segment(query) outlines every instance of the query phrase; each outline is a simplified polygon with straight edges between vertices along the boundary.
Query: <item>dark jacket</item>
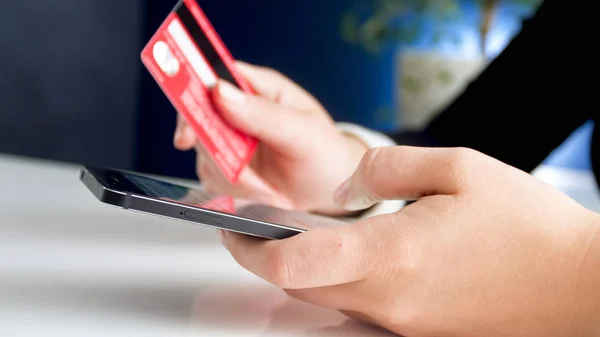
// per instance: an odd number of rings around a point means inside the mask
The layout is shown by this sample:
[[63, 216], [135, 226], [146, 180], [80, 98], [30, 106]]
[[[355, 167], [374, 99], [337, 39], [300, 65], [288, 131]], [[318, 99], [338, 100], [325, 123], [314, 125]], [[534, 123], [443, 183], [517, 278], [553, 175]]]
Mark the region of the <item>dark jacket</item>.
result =
[[[593, 10], [587, 2], [560, 0], [546, 0], [533, 18], [525, 21], [522, 29], [500, 56], [496, 58], [480, 76], [470, 84], [462, 95], [420, 132], [402, 132], [391, 136], [400, 144], [443, 147], [466, 147], [475, 149], [525, 171], [531, 171], [536, 167], [576, 129], [589, 120], [598, 121], [600, 113], [596, 105], [600, 97], [595, 69], [600, 61], [595, 51], [595, 30], [591, 28], [594, 19]], [[597, 126], [592, 137], [591, 156], [596, 180], [600, 181], [600, 136]]]

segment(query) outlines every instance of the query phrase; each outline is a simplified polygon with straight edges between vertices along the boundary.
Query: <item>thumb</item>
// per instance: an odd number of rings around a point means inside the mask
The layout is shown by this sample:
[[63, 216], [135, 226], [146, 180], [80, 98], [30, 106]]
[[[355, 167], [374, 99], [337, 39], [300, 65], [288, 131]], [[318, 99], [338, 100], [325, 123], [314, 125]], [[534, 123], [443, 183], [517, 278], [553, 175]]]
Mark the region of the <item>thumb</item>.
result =
[[355, 211], [365, 209], [383, 200], [415, 200], [425, 196], [438, 194], [453, 195], [460, 193], [466, 186], [469, 178], [467, 171], [474, 151], [462, 149], [450, 149], [424, 148], [399, 146], [374, 149], [369, 151], [363, 158], [353, 176], [340, 186], [334, 195], [334, 199], [337, 204], [346, 209]]
[[235, 128], [248, 135], [258, 139], [269, 146], [283, 153], [288, 153], [295, 150], [300, 144], [296, 140], [302, 136], [302, 123], [301, 114], [292, 108], [275, 103], [261, 97], [245, 93], [233, 85], [220, 79], [213, 90], [213, 99], [218, 109], [226, 120]]

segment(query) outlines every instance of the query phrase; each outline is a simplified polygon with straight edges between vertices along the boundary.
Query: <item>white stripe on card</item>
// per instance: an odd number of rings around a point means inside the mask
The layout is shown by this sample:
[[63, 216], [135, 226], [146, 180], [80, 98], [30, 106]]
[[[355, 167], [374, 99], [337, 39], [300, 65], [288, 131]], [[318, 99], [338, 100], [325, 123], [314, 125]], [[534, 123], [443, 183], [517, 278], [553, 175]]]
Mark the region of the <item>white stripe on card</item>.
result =
[[198, 50], [179, 20], [174, 18], [168, 27], [168, 31], [179, 48], [188, 61], [194, 71], [206, 87], [210, 88], [216, 85], [217, 79], [212, 69]]

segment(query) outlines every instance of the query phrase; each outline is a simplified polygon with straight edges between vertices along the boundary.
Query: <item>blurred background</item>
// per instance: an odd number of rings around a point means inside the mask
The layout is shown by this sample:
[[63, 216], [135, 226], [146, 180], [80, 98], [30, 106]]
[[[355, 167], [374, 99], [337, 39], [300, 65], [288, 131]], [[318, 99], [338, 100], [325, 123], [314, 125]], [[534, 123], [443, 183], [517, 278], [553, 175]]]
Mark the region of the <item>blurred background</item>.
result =
[[[494, 1], [472, 0], [254, 0], [199, 0], [200, 4], [235, 57], [248, 62], [272, 67], [286, 74], [316, 96], [337, 120], [358, 123], [373, 129], [418, 128], [461, 92], [470, 79], [475, 76], [500, 52], [520, 29], [522, 21], [534, 13], [541, 0], [506, 0]], [[172, 142], [176, 113], [140, 62], [139, 52], [175, 4], [176, 0], [22, 0], [0, 2], [0, 152], [32, 157], [113, 167], [182, 178], [195, 178], [193, 153], [180, 153], [173, 149]], [[589, 170], [589, 144], [592, 125], [587, 123], [547, 160], [546, 164]]]

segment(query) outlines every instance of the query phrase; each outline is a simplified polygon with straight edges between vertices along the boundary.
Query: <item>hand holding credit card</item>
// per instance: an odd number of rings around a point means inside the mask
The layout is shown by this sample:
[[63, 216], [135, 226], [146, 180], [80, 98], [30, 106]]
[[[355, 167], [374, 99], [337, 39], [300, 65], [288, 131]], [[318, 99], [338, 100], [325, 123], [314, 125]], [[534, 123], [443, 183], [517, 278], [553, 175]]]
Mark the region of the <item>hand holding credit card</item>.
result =
[[257, 147], [257, 140], [244, 134], [228, 125], [216, 109], [211, 99], [210, 91], [216, 84], [219, 78], [229, 82], [246, 92], [253, 93], [252, 88], [235, 68], [234, 59], [229, 52], [195, 0], [180, 0], [143, 50], [141, 56], [142, 61], [150, 73], [178, 112], [195, 132], [197, 139], [211, 159], [230, 182], [235, 183], [243, 169], [250, 163]]

